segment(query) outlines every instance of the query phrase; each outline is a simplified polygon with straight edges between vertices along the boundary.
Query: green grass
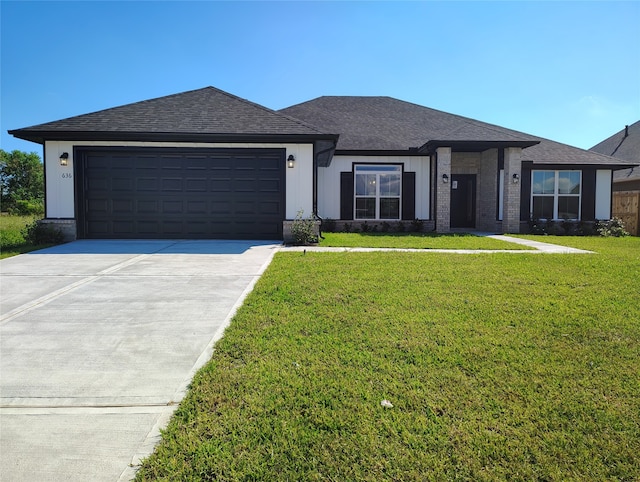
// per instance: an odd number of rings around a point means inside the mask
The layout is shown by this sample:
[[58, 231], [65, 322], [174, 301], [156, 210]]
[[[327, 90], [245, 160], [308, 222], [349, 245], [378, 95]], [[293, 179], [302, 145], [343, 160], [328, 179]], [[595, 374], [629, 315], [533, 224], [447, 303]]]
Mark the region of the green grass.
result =
[[[640, 480], [640, 239], [562, 238], [573, 246], [599, 252], [592, 255], [435, 254], [407, 253], [280, 253], [274, 260], [232, 322], [209, 363], [195, 376], [190, 392], [178, 408], [153, 456], [144, 461], [136, 480], [382, 481], [499, 480]], [[395, 407], [385, 410], [379, 402], [389, 399]]]
[[318, 245], [328, 247], [356, 247], [434, 249], [449, 249], [508, 250], [521, 250], [534, 249], [525, 246], [485, 237], [465, 233], [455, 234], [409, 233], [323, 233], [324, 238]]
[[33, 245], [26, 242], [21, 232], [24, 227], [39, 217], [33, 216], [14, 216], [2, 215], [0, 218], [0, 259], [6, 258], [46, 247], [51, 245]]

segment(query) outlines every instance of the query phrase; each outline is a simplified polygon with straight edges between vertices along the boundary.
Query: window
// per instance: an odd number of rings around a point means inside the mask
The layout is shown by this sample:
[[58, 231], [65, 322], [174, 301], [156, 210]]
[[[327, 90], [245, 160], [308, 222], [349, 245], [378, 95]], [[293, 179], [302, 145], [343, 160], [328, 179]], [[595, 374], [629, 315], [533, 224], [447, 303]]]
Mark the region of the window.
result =
[[532, 219], [580, 219], [581, 191], [581, 171], [532, 171]]
[[355, 219], [400, 219], [401, 191], [402, 169], [401, 165], [356, 165], [354, 178], [355, 186]]

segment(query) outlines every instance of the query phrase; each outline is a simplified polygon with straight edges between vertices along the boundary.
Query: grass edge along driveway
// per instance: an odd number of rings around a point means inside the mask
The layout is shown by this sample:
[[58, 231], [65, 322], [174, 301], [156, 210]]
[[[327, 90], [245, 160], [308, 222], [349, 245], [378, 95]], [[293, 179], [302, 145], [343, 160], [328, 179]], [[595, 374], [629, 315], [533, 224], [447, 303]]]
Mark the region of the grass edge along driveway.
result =
[[[177, 410], [153, 456], [144, 461], [136, 480], [638, 480], [640, 476], [640, 305], [640, 239], [565, 238], [575, 247], [596, 251], [597, 255], [543, 255], [535, 256], [396, 253], [279, 253], [233, 320], [210, 361], [195, 377], [191, 389]], [[381, 400], [389, 400], [394, 408], [382, 408]]]

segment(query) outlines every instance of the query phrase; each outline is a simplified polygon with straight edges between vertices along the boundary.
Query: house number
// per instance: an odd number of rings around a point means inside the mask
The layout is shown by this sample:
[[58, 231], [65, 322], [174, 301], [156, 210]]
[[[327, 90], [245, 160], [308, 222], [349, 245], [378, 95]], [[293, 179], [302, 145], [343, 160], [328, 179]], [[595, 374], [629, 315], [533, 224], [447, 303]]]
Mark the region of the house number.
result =
[[63, 173], [62, 176], [62, 178], [72, 178], [72, 173]]

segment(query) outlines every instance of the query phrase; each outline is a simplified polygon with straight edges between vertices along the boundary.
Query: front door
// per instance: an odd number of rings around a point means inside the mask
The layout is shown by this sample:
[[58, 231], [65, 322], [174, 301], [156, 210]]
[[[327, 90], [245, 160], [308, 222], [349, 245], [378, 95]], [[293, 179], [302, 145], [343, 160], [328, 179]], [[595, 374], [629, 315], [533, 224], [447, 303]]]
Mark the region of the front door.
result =
[[475, 228], [476, 224], [476, 175], [463, 174], [451, 175], [451, 221], [450, 226], [453, 228]]

